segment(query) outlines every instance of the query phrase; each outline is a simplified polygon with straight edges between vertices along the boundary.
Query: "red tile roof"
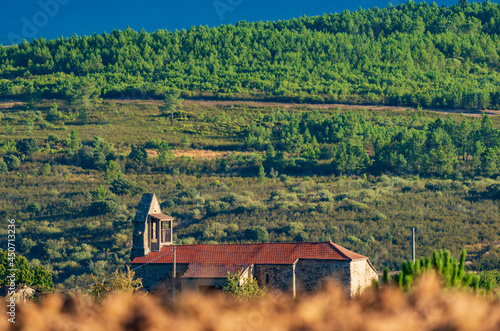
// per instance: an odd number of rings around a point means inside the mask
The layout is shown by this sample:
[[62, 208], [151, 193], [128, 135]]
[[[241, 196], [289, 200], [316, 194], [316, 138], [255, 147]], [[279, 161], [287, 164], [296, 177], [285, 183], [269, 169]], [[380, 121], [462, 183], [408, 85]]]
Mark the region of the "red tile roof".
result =
[[241, 270], [245, 270], [251, 266], [250, 264], [217, 264], [195, 263], [190, 263], [186, 272], [182, 276], [182, 278], [227, 278], [228, 272], [233, 273], [237, 272]]
[[[176, 263], [226, 265], [276, 264], [292, 264], [298, 259], [342, 260], [347, 261], [366, 258], [365, 256], [357, 254], [338, 245], [331, 242], [305, 242], [301, 243], [263, 243], [253, 244], [193, 245], [188, 245], [176, 246]], [[158, 252], [152, 252], [147, 255], [134, 258], [131, 263], [137, 264], [154, 263], [173, 263], [173, 246], [165, 246]]]

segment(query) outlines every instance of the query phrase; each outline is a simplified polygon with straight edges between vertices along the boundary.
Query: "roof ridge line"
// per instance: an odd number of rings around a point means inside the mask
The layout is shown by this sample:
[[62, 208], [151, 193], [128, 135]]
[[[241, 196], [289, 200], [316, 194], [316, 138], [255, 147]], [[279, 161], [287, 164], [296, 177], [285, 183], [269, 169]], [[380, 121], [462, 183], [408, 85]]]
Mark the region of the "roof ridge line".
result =
[[253, 245], [274, 244], [308, 244], [329, 243], [333, 243], [330, 241], [311, 241], [297, 242], [293, 241], [295, 242], [265, 242], [245, 243], [231, 243], [211, 244], [202, 243], [198, 244], [177, 245], [171, 245], [174, 246], [178, 247], [187, 246], [203, 246], [201, 245], [210, 246], [220, 246], [241, 245]]
[[352, 260], [354, 259], [350, 257], [342, 251], [342, 250], [338, 248], [336, 244], [331, 241], [329, 241], [330, 245], [342, 255], [346, 258]]

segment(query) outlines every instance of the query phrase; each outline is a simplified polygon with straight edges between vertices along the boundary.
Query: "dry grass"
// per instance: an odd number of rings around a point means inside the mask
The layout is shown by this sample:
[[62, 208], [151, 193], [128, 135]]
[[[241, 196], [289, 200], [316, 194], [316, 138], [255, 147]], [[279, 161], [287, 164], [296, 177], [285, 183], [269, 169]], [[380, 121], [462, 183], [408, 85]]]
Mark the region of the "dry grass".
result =
[[[198, 159], [226, 158], [230, 156], [232, 152], [222, 151], [205, 150], [195, 149], [189, 149], [185, 150], [171, 150], [173, 156], [178, 157], [192, 157]], [[146, 149], [148, 157], [153, 158], [160, 156], [157, 150], [151, 149]], [[243, 152], [240, 154], [246, 155], [250, 154], [247, 152]], [[130, 154], [130, 151], [127, 151], [126, 155]]]
[[50, 296], [38, 304], [30, 304], [18, 307], [16, 325], [9, 325], [5, 318], [0, 319], [0, 328], [15, 330], [87, 330], [91, 331], [132, 330], [279, 330], [483, 330], [500, 330], [500, 304], [498, 300], [488, 299], [470, 293], [456, 292], [444, 292], [432, 275], [422, 280], [411, 294], [406, 294], [391, 288], [367, 292], [361, 296], [352, 300], [347, 298], [340, 288], [334, 287], [325, 292], [314, 296], [302, 298], [294, 302], [288, 296], [269, 296], [257, 302], [251, 303], [246, 302], [240, 303], [221, 297], [204, 297], [197, 295], [185, 295], [179, 298], [175, 305], [170, 303], [162, 304], [154, 296], [113, 296], [98, 304], [83, 296], [74, 297]]
[[[191, 150], [172, 150], [173, 155], [177, 157], [184, 156], [188, 157], [192, 157], [202, 159], [207, 159], [218, 158], [229, 157], [231, 154], [231, 152], [222, 151], [204, 150], [193, 149]], [[249, 154], [247, 153], [241, 153], [244, 154]]]
[[3, 109], [9, 109], [14, 107], [15, 106], [21, 106], [24, 104], [21, 102], [0, 102], [0, 110]]
[[[300, 103], [290, 103], [266, 101], [238, 100], [184, 100], [183, 105], [189, 107], [193, 105], [212, 106], [220, 106], [243, 105], [251, 107], [267, 107], [289, 109], [324, 109], [329, 110], [338, 108], [347, 110], [348, 109], [367, 109], [383, 111], [385, 110], [396, 111], [406, 111], [409, 109], [414, 112], [417, 108], [379, 105], [336, 104], [322, 104]], [[482, 112], [483, 112], [490, 116], [500, 115], [500, 111], [487, 109], [485, 110], [455, 109], [434, 109], [430, 108], [425, 110], [437, 113], [462, 114], [465, 116], [480, 117]], [[108, 102], [126, 104], [132, 104], [153, 105], [160, 106], [163, 101], [155, 100], [120, 100], [112, 99]]]

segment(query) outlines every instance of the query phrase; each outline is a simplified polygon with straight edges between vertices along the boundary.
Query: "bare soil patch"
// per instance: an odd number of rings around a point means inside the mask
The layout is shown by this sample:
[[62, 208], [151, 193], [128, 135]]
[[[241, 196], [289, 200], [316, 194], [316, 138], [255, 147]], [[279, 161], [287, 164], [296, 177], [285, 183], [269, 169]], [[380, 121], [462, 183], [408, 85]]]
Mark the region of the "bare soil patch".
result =
[[23, 103], [21, 102], [0, 102], [0, 109], [9, 109], [15, 107], [13, 106], [23, 105]]
[[172, 150], [173, 154], [177, 157], [183, 156], [204, 159], [220, 158], [227, 157], [232, 153], [230, 152], [224, 151], [202, 150], [196, 149], [192, 149], [194, 150]]
[[[196, 149], [189, 150], [171, 150], [171, 151], [175, 157], [179, 157], [183, 156], [188, 157], [193, 157], [198, 159], [202, 159], [223, 158], [228, 157], [233, 152], [223, 151], [204, 150]], [[149, 158], [154, 158], [159, 156], [159, 154], [156, 150], [152, 149], [146, 149]], [[243, 154], [248, 154], [247, 152], [243, 152]]]

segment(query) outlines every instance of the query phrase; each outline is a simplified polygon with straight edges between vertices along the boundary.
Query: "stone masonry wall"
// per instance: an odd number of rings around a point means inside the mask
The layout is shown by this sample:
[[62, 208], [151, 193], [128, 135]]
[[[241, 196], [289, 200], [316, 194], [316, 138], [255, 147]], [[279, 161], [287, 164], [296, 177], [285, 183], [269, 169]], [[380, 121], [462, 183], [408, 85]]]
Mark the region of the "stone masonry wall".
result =
[[[352, 296], [361, 293], [364, 289], [372, 284], [373, 279], [378, 279], [378, 275], [369, 264], [367, 260], [351, 261], [300, 260], [296, 264], [295, 270], [296, 280], [296, 294], [313, 293], [322, 289], [323, 281], [336, 281], [343, 287], [348, 295]], [[270, 292], [279, 291], [291, 294], [293, 290], [293, 265], [273, 265], [255, 265], [253, 274], [261, 287], [266, 286]], [[136, 277], [142, 278], [143, 286], [147, 291], [171, 291], [173, 264], [148, 264], [136, 269]], [[208, 282], [196, 280], [185, 280], [183, 285], [194, 289], [195, 285], [224, 285], [212, 280]], [[180, 277], [187, 269], [189, 264], [177, 264], [177, 272]], [[175, 281], [176, 290], [181, 292], [181, 279], [179, 276]], [[266, 285], [266, 273], [270, 282]]]
[[[150, 291], [163, 289], [164, 290], [171, 290], [172, 282], [173, 264], [147, 264], [139, 268], [135, 271], [136, 275], [136, 278], [142, 278], [142, 282], [144, 289]], [[180, 276], [187, 270], [188, 264], [176, 264], [176, 271], [179, 276], [176, 280], [176, 289], [179, 291], [181, 288], [181, 283]], [[133, 265], [133, 269], [137, 267], [136, 265]]]
[[148, 215], [152, 213], [157, 213], [161, 212], [161, 208], [158, 202], [155, 194], [145, 193], [142, 197], [137, 209], [135, 217], [133, 221], [134, 228], [133, 233], [133, 244], [131, 252], [131, 260], [135, 257], [147, 255], [151, 250], [149, 238], [150, 234], [150, 225], [148, 221]]
[[323, 280], [337, 281], [345, 289], [346, 293], [350, 294], [351, 290], [350, 282], [351, 278], [350, 273], [351, 275], [350, 261], [336, 261], [314, 260], [298, 260], [296, 267], [296, 291], [297, 295], [308, 293], [312, 293], [321, 290]]
[[[257, 280], [260, 287], [267, 287], [269, 291], [274, 292], [272, 291], [278, 290], [284, 292], [292, 292], [293, 286], [292, 282], [293, 278], [293, 265], [276, 265], [254, 265], [254, 276]], [[266, 284], [266, 274], [269, 275], [269, 284]]]
[[366, 287], [368, 287], [372, 285], [373, 280], [378, 279], [378, 275], [373, 268], [369, 265], [368, 260], [360, 260], [356, 261], [351, 261], [351, 290], [350, 292], [351, 296], [357, 295], [362, 293]]

